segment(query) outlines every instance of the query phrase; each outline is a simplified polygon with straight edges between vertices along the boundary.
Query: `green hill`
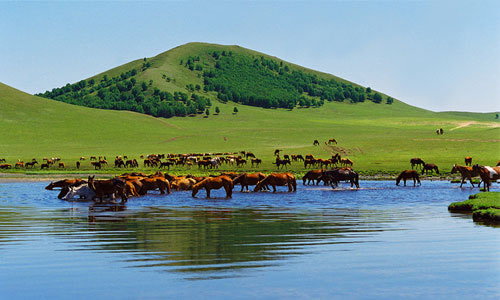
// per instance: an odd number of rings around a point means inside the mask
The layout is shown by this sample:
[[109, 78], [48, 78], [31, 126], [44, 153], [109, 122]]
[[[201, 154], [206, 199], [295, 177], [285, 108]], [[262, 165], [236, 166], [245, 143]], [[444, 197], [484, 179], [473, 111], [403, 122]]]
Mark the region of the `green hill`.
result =
[[[312, 154], [317, 157], [328, 158], [332, 152], [339, 152], [353, 160], [355, 169], [366, 172], [396, 172], [409, 167], [409, 158], [420, 157], [428, 162], [436, 163], [442, 169], [449, 172], [453, 163], [463, 163], [463, 156], [473, 156], [473, 163], [496, 164], [500, 148], [499, 122], [495, 119], [495, 113], [482, 114], [474, 113], [436, 113], [424, 110], [396, 101], [391, 105], [377, 104], [370, 101], [357, 105], [341, 102], [326, 102], [322, 107], [302, 109], [268, 109], [232, 103], [224, 103], [213, 101], [212, 105], [220, 108], [220, 114], [198, 115], [192, 117], [156, 118], [133, 112], [106, 110], [81, 107], [30, 95], [0, 83], [0, 130], [3, 139], [0, 145], [0, 157], [12, 163], [19, 159], [27, 161], [34, 157], [60, 157], [71, 166], [80, 156], [103, 155], [110, 157], [121, 155], [137, 158], [142, 154], [157, 153], [222, 152], [251, 151], [264, 160], [264, 166], [259, 170], [277, 170], [272, 164], [274, 149], [283, 149], [282, 154]], [[333, 137], [340, 143], [330, 146], [323, 143]], [[442, 127], [445, 135], [436, 135], [435, 130]], [[313, 139], [319, 139], [321, 146], [313, 146]], [[294, 164], [294, 170], [304, 169], [298, 164]], [[233, 107], [238, 107], [238, 113], [233, 113]], [[87, 161], [82, 167], [90, 169]]]
[[188, 43], [153, 57], [134, 61], [84, 80], [45, 92], [39, 96], [88, 107], [134, 111], [160, 117], [185, 116], [204, 113], [207, 108], [213, 112], [212, 101], [224, 102], [231, 101], [246, 105], [267, 108], [305, 108], [322, 106], [326, 102], [341, 102], [361, 104], [365, 101], [388, 104], [394, 103], [394, 99], [383, 94], [347, 81], [338, 77], [304, 68], [264, 54], [240, 47], [198, 43]]

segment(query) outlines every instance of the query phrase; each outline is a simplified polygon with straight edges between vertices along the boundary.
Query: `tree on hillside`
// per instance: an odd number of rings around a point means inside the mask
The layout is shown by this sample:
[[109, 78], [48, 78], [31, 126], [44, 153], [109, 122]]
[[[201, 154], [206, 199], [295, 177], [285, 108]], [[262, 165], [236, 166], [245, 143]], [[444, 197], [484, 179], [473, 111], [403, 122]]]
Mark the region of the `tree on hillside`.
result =
[[210, 114], [210, 112], [208, 108], [207, 108], [205, 112], [206, 116], [208, 117]]
[[233, 107], [235, 108], [233, 110], [234, 114], [238, 113], [238, 111], [237, 107]]
[[377, 103], [381, 103], [382, 99], [382, 97], [379, 93], [375, 93], [373, 97], [373, 102]]
[[392, 97], [388, 97], [386, 101], [387, 104], [392, 104], [393, 102], [393, 98]]
[[220, 110], [218, 106], [216, 106], [215, 110], [216, 114], [219, 114], [220, 112]]

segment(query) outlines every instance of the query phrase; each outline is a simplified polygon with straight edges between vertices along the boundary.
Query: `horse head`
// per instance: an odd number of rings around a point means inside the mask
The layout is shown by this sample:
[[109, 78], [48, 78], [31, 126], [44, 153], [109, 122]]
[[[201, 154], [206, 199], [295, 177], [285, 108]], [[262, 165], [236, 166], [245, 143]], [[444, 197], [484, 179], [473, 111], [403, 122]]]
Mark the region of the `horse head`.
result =
[[93, 176], [88, 176], [88, 181], [87, 183], [90, 189], [94, 190], [92, 191], [96, 191], [96, 190], [94, 182], [95, 175]]

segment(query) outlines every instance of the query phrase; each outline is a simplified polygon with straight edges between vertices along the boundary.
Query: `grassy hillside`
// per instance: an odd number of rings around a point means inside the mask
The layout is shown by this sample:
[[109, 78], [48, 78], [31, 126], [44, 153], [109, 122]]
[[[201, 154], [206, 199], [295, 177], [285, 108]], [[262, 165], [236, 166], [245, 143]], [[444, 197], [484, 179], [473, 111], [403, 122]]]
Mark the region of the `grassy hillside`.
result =
[[[397, 101], [392, 105], [382, 105], [369, 102], [358, 105], [328, 101], [323, 107], [303, 109], [267, 109], [231, 103], [217, 103], [222, 113], [218, 115], [163, 119], [130, 112], [103, 110], [80, 107], [29, 95], [0, 83], [0, 131], [2, 135], [0, 146], [0, 158], [5, 158], [11, 163], [20, 159], [27, 161], [34, 157], [59, 157], [72, 165], [80, 156], [103, 155], [110, 157], [121, 155], [138, 158], [140, 154], [158, 153], [215, 152], [251, 151], [266, 162], [260, 170], [276, 170], [272, 163], [274, 150], [278, 148], [283, 150], [282, 154], [312, 154], [318, 157], [328, 158], [332, 152], [339, 152], [353, 160], [355, 169], [366, 172], [396, 172], [409, 167], [409, 158], [420, 157], [427, 162], [435, 163], [443, 170], [449, 172], [453, 163], [463, 163], [463, 156], [472, 156], [475, 163], [492, 165], [499, 159], [500, 141], [499, 123], [495, 118], [495, 114], [458, 113], [436, 113], [413, 107]], [[336, 138], [340, 144], [329, 147], [323, 143], [330, 138]], [[442, 127], [445, 135], [436, 135], [435, 130]], [[321, 146], [313, 146], [313, 139], [319, 139]], [[240, 112], [234, 114], [232, 108], [236, 106]], [[295, 164], [294, 168], [299, 170], [303, 167]], [[88, 160], [83, 166], [89, 169]]]
[[326, 102], [339, 102], [354, 103], [373, 102], [391, 104], [394, 99], [368, 88], [362, 87], [332, 75], [310, 70], [258, 52], [236, 46], [229, 46], [200, 43], [188, 43], [153, 57], [134, 61], [84, 80], [45, 92], [38, 95], [68, 103], [97, 108], [134, 111], [160, 117], [183, 116], [204, 113], [207, 108], [213, 112], [210, 101], [219, 100], [225, 102], [230, 101], [252, 106], [268, 108], [305, 108], [322, 106]]

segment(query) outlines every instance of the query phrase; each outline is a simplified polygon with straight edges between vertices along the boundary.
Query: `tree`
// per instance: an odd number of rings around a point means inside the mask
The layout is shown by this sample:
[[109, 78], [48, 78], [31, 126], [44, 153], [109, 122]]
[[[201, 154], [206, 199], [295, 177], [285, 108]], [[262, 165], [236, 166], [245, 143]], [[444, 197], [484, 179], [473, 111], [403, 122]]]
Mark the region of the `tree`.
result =
[[207, 108], [205, 112], [206, 116], [208, 117], [210, 114], [210, 112], [208, 108]]
[[373, 102], [377, 103], [381, 103], [382, 99], [382, 97], [379, 93], [375, 93], [373, 97]]
[[496, 119], [499, 119], [499, 114], [496, 114]]
[[393, 98], [392, 97], [388, 97], [386, 101], [387, 104], [392, 104], [393, 102]]
[[370, 87], [367, 87], [366, 89], [366, 93], [371, 93], [371, 91], [372, 91]]
[[220, 112], [220, 110], [218, 106], [216, 106], [215, 110], [216, 114], [219, 114]]
[[238, 111], [237, 107], [234, 107], [233, 111], [235, 114], [239, 112]]

